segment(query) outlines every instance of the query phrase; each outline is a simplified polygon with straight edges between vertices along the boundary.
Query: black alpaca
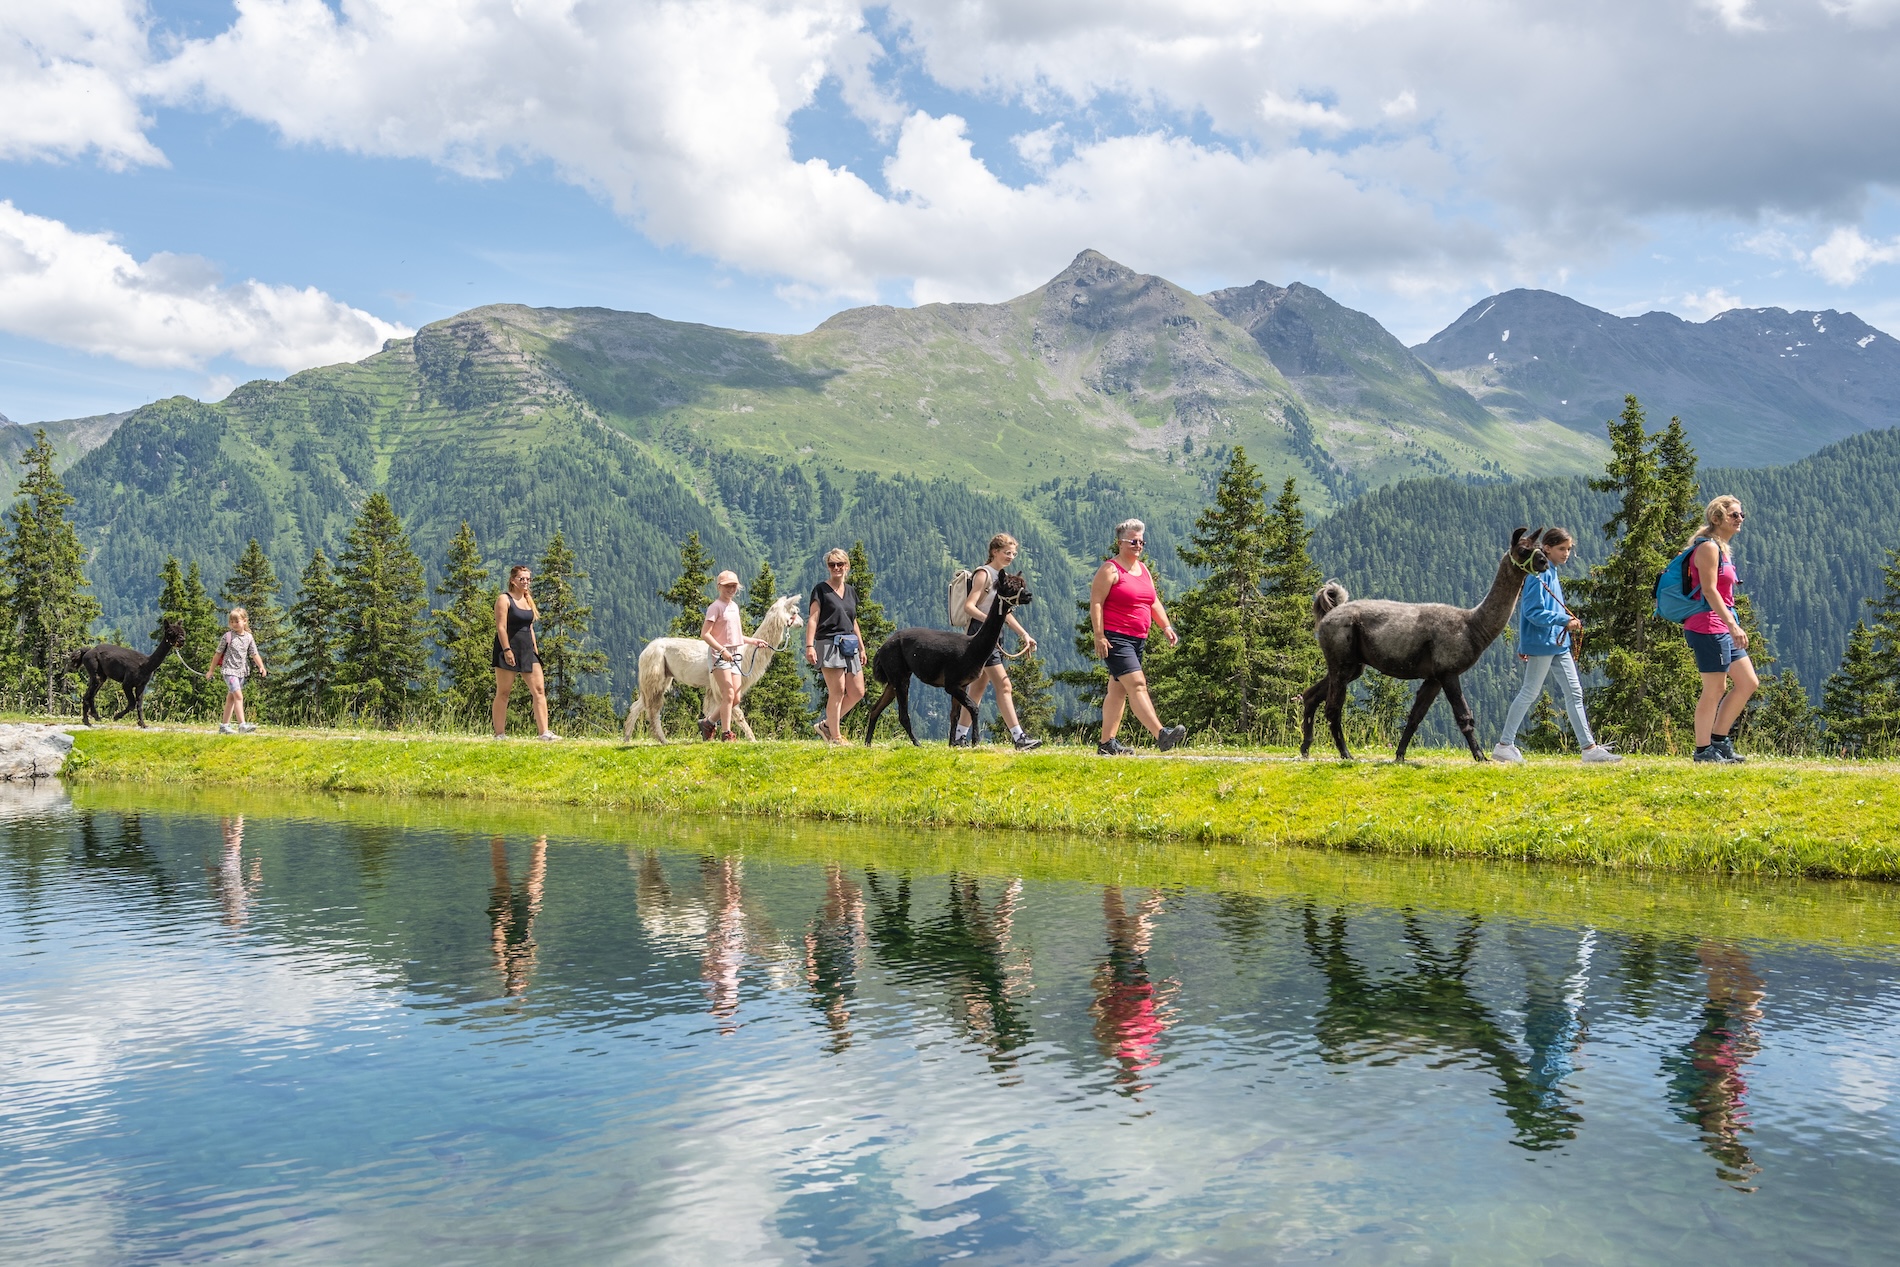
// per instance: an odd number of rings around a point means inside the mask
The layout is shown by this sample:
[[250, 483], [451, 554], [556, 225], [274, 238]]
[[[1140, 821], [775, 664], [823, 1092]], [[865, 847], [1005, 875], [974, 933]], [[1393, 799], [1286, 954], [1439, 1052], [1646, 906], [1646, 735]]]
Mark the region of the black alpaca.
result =
[[996, 600], [976, 635], [926, 628], [907, 628], [890, 635], [873, 660], [873, 677], [885, 687], [872, 707], [866, 725], [866, 744], [871, 744], [878, 717], [895, 698], [901, 723], [912, 744], [917, 744], [908, 708], [908, 696], [911, 679], [944, 689], [952, 699], [950, 735], [954, 743], [955, 727], [961, 712], [967, 711], [975, 724], [976, 709], [967, 692], [998, 643], [1009, 610], [1033, 601], [1021, 574], [1002, 573], [995, 587]]
[[1463, 609], [1444, 604], [1418, 604], [1379, 600], [1351, 600], [1338, 581], [1329, 581], [1314, 597], [1315, 634], [1327, 663], [1327, 675], [1304, 692], [1302, 758], [1312, 744], [1314, 715], [1323, 701], [1331, 733], [1342, 759], [1351, 759], [1342, 731], [1342, 713], [1348, 687], [1368, 667], [1394, 678], [1421, 681], [1397, 745], [1396, 760], [1403, 761], [1412, 736], [1442, 689], [1475, 760], [1486, 760], [1475, 736], [1475, 721], [1462, 693], [1459, 676], [1472, 667], [1509, 622], [1527, 576], [1549, 566], [1537, 543], [1540, 531], [1520, 527], [1513, 533], [1509, 549], [1499, 564], [1490, 590], [1477, 608]]
[[185, 640], [185, 631], [180, 623], [174, 620], [165, 623], [157, 646], [149, 656], [115, 644], [97, 644], [74, 654], [71, 663], [72, 668], [84, 670], [88, 676], [88, 685], [83, 699], [82, 716], [84, 724], [91, 725], [99, 716], [94, 707], [95, 698], [101, 686], [109, 680], [121, 683], [126, 697], [126, 705], [111, 719], [117, 721], [136, 708], [140, 728], [145, 727], [142, 711], [143, 694], [150, 679], [170, 652]]

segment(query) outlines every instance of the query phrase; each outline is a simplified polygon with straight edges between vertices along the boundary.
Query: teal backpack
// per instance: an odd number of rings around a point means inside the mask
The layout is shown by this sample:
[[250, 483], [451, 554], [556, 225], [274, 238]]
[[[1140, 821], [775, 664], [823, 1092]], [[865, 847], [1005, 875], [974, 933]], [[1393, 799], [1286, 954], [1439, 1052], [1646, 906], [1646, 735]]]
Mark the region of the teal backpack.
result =
[[1655, 615], [1679, 625], [1694, 615], [1712, 610], [1706, 601], [1689, 565], [1689, 561], [1696, 547], [1709, 538], [1698, 538], [1689, 547], [1674, 557], [1658, 577], [1655, 587]]

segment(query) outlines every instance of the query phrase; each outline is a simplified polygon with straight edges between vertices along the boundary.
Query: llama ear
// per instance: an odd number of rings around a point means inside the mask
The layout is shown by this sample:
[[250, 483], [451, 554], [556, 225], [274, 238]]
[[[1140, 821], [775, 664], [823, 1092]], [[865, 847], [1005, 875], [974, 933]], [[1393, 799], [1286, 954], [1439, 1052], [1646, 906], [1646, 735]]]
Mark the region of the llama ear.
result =
[[1519, 545], [1522, 539], [1530, 530], [1527, 526], [1519, 526], [1514, 531], [1510, 539], [1510, 544], [1511, 548], [1516, 549]]

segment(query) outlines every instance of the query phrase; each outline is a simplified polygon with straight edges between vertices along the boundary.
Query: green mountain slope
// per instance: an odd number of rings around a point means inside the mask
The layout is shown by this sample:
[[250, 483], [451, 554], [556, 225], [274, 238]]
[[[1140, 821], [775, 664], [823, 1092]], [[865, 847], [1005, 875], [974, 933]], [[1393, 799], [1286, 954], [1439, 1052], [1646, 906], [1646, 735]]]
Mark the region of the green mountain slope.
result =
[[[1705, 469], [1700, 480], [1705, 497], [1733, 492], [1749, 507], [1749, 520], [1733, 547], [1740, 575], [1780, 667], [1793, 667], [1817, 699], [1821, 682], [1836, 668], [1854, 621], [1865, 614], [1864, 599], [1882, 592], [1881, 567], [1900, 538], [1900, 429], [1857, 434], [1783, 468]], [[1560, 525], [1577, 535], [1579, 548], [1564, 575], [1579, 576], [1608, 553], [1599, 527], [1613, 513], [1609, 496], [1590, 490], [1584, 478], [1575, 477], [1475, 487], [1444, 479], [1405, 482], [1370, 494], [1318, 525], [1311, 549], [1320, 568], [1343, 581], [1355, 596], [1475, 604], [1488, 585], [1510, 532], [1515, 526]], [[1500, 641], [1465, 680], [1482, 728], [1498, 726], [1518, 680], [1514, 654]], [[1433, 715], [1434, 733], [1447, 741], [1455, 737], [1447, 716]]]

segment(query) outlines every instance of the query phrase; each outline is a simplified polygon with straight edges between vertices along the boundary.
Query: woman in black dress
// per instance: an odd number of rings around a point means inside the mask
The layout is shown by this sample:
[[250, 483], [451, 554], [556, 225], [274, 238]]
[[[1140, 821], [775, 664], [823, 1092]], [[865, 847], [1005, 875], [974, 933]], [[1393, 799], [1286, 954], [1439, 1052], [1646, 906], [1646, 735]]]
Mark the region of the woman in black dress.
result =
[[551, 741], [560, 738], [549, 730], [545, 686], [533, 624], [539, 612], [530, 592], [531, 570], [527, 565], [516, 565], [510, 570], [507, 590], [497, 596], [495, 611], [496, 634], [490, 661], [496, 673], [496, 689], [490, 715], [496, 740], [505, 736], [509, 699], [516, 676], [525, 676], [531, 693], [531, 711], [541, 739]]
[[847, 584], [850, 557], [844, 550], [833, 548], [825, 557], [829, 577], [813, 589], [806, 626], [806, 656], [808, 663], [821, 669], [826, 685], [826, 717], [812, 726], [829, 745], [841, 742], [842, 720], [865, 695], [863, 641], [857, 618], [856, 591]]

